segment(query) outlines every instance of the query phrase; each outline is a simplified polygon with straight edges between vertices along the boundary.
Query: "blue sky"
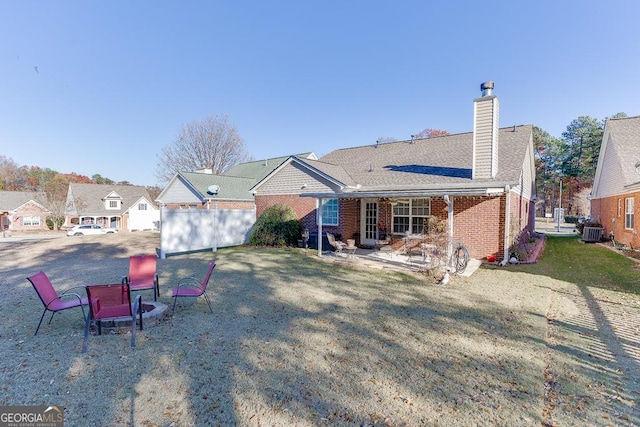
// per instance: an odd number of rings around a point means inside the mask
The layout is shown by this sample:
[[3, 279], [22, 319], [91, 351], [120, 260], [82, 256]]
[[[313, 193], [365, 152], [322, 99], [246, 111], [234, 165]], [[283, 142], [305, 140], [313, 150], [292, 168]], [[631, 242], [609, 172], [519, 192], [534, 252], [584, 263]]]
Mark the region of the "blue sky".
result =
[[472, 131], [472, 100], [479, 96], [482, 81], [495, 81], [495, 93], [500, 99], [500, 125], [535, 124], [558, 138], [572, 120], [583, 114], [601, 119], [619, 112], [640, 116], [640, 1], [624, 1], [416, 1], [117, 1], [0, 1], [0, 153], [21, 165], [48, 167], [63, 173], [95, 174], [140, 185], [154, 185], [156, 166], [161, 149], [172, 142], [183, 124], [214, 114], [227, 114], [255, 159], [312, 151], [320, 156], [338, 148], [371, 144], [381, 137], [405, 139], [427, 127], [457, 133]]

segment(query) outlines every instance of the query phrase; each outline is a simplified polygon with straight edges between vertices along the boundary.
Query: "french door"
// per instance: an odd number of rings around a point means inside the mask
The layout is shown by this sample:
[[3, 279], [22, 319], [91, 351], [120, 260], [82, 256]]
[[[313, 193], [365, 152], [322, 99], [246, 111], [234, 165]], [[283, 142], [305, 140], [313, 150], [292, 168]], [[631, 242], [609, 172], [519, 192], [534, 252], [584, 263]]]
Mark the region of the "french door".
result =
[[369, 200], [363, 199], [361, 213], [362, 211], [361, 225], [362, 229], [361, 232], [361, 243], [367, 245], [375, 245], [375, 241], [378, 240], [377, 230], [378, 214], [378, 205], [377, 200]]

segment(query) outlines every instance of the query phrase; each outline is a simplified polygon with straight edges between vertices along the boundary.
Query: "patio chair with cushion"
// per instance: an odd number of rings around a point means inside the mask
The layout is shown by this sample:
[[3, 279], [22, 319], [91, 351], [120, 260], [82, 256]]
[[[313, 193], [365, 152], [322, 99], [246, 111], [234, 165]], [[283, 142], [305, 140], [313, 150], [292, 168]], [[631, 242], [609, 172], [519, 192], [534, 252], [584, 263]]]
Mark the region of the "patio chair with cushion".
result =
[[392, 245], [391, 244], [391, 239], [387, 236], [386, 235], [385, 239], [375, 241], [375, 246], [376, 250], [380, 253], [386, 253], [390, 258], [393, 257], [394, 253], [394, 249]]
[[122, 277], [122, 283], [128, 283], [130, 287], [130, 291], [136, 291], [152, 289], [154, 293], [154, 301], [157, 301], [157, 297], [159, 296], [159, 282], [156, 267], [156, 255], [138, 255], [130, 257], [129, 266], [129, 274]]
[[86, 320], [85, 327], [85, 333], [82, 353], [86, 352], [90, 333], [90, 325], [92, 322], [97, 326], [99, 336], [102, 331], [102, 321], [112, 319], [126, 317], [131, 318], [132, 326], [132, 331], [131, 346], [135, 348], [136, 314], [139, 318], [140, 330], [143, 330], [142, 317], [142, 309], [141, 296], [137, 295], [132, 306], [131, 299], [130, 288], [127, 283], [120, 283], [118, 284], [112, 284], [90, 285], [86, 287], [86, 290], [89, 303], [89, 315]]
[[354, 257], [358, 248], [355, 244], [355, 239], [347, 239], [347, 243], [345, 247], [343, 249], [344, 252], [346, 252], [348, 257]]
[[56, 312], [71, 308], [78, 307], [82, 308], [83, 319], [87, 319], [84, 310], [84, 305], [88, 305], [88, 301], [86, 297], [82, 297], [78, 294], [72, 291], [77, 288], [72, 288], [67, 290], [61, 294], [57, 293], [47, 275], [43, 271], [26, 278], [31, 282], [44, 306], [44, 310], [37, 327], [34, 335], [37, 335], [41, 323], [47, 311], [51, 311], [52, 313], [49, 323], [51, 323], [53, 316]]
[[206, 291], [211, 276], [216, 264], [214, 259], [210, 264], [204, 278], [201, 282], [195, 277], [186, 277], [179, 280], [177, 288], [172, 289], [172, 296], [174, 299], [173, 311], [175, 312], [176, 303], [178, 297], [187, 297], [196, 298], [203, 296], [207, 303], [211, 312], [213, 313], [210, 301]]
[[334, 235], [330, 233], [327, 233], [326, 235], [329, 243], [335, 250], [334, 253], [335, 255], [343, 253], [343, 251], [347, 245], [347, 244], [341, 241], [336, 240]]

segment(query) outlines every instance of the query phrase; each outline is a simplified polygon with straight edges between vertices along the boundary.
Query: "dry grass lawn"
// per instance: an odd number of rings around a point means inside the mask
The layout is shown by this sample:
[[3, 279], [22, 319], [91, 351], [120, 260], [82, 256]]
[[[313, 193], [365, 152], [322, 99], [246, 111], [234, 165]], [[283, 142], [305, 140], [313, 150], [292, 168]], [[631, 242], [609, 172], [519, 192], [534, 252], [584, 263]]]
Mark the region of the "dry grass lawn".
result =
[[[183, 276], [203, 276], [209, 261], [215, 257], [218, 263], [210, 288], [214, 312], [210, 313], [204, 300], [182, 304], [161, 323], [138, 332], [136, 348], [130, 348], [128, 335], [91, 336], [88, 353], [81, 354], [83, 323], [79, 309], [56, 314], [51, 324], [44, 322], [37, 337], [33, 335], [43, 307], [26, 277], [43, 269], [59, 290], [86, 284], [116, 282], [127, 272], [129, 254], [153, 253], [160, 242], [157, 233], [121, 233], [116, 235], [53, 239], [13, 243], [0, 241], [3, 320], [0, 324], [0, 405], [59, 405], [65, 407], [65, 421], [68, 426], [192, 426], [213, 425], [270, 426], [375, 425], [440, 426], [639, 425], [637, 378], [628, 377], [638, 366], [640, 347], [630, 339], [626, 352], [632, 355], [622, 372], [618, 358], [607, 353], [613, 346], [588, 321], [590, 310], [581, 306], [581, 293], [573, 284], [543, 276], [502, 269], [480, 269], [469, 278], [454, 277], [446, 287], [418, 275], [332, 263], [298, 249], [282, 250], [235, 248], [175, 256], [157, 260], [163, 302], [170, 304], [169, 289]], [[638, 298], [594, 290], [595, 300], [618, 305], [636, 317], [640, 311]], [[615, 397], [616, 381], [624, 390]], [[576, 318], [581, 318], [580, 327], [570, 327]]]

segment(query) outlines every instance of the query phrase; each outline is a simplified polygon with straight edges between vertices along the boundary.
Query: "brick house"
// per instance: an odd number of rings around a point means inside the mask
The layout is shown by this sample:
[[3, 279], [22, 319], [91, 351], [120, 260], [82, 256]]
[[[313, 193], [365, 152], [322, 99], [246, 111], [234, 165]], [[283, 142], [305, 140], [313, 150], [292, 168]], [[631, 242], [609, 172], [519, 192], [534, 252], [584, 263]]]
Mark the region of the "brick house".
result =
[[5, 191], [0, 191], [0, 230], [21, 231], [44, 231], [49, 229], [46, 223], [46, 219], [51, 212], [46, 206], [46, 197], [45, 193], [33, 192]]
[[159, 209], [152, 200], [146, 188], [141, 186], [73, 183], [69, 183], [65, 213], [65, 226], [70, 227], [77, 224], [99, 224], [105, 227], [115, 228], [121, 230], [135, 231], [140, 230], [153, 230], [158, 228], [160, 219]]
[[400, 240], [405, 234], [422, 233], [428, 218], [434, 216], [446, 221], [448, 233], [467, 247], [471, 256], [480, 259], [493, 254], [499, 260], [509, 258], [508, 249], [521, 232], [535, 230], [535, 175], [532, 125], [498, 128], [499, 99], [492, 94], [493, 82], [481, 85], [482, 96], [473, 101], [473, 131], [468, 133], [369, 145], [336, 150], [316, 160], [290, 157], [252, 188], [258, 216], [269, 206], [280, 203], [292, 206], [307, 229], [321, 236], [323, 232], [336, 233], [344, 239], [354, 238], [360, 246], [373, 246], [383, 233]]
[[[255, 198], [251, 188], [281, 165], [289, 156], [280, 157], [242, 163], [234, 166], [223, 174], [213, 174], [212, 170], [207, 169], [196, 172], [177, 172], [162, 190], [156, 200], [162, 207], [169, 209], [213, 209], [212, 202], [216, 203], [218, 209], [255, 209]], [[310, 159], [317, 159], [314, 153], [297, 154], [297, 158]], [[210, 190], [213, 185], [217, 188], [215, 196]]]
[[[210, 169], [197, 172], [177, 172], [162, 190], [156, 200], [161, 210], [161, 255], [187, 251], [238, 245], [247, 243], [250, 230], [256, 218], [255, 198], [251, 188], [287, 160], [289, 156], [280, 157], [242, 163], [234, 166], [223, 174], [214, 174]], [[317, 159], [314, 153], [303, 153], [296, 157], [307, 159]]]
[[590, 199], [591, 217], [602, 225], [604, 229], [604, 236], [614, 237], [617, 242], [634, 247], [640, 247], [640, 238], [635, 222], [635, 206], [640, 204], [640, 116], [626, 118], [610, 119], [606, 121]]

